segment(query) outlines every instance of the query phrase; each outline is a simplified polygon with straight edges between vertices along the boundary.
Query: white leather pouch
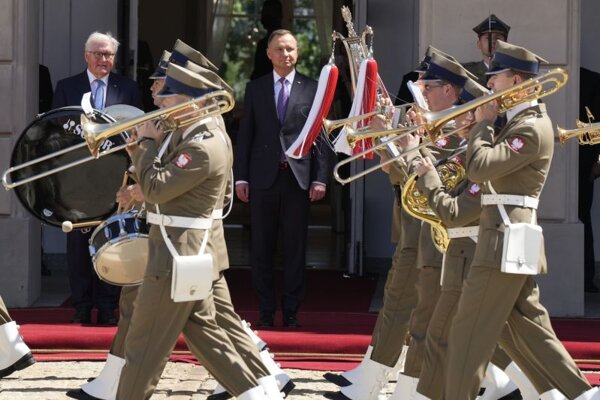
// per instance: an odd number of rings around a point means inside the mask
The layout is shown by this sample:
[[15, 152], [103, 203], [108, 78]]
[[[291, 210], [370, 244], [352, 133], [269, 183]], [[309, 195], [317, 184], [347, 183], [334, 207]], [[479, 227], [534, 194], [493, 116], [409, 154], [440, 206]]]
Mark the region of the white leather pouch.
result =
[[209, 295], [212, 286], [213, 268], [213, 260], [210, 254], [205, 253], [200, 255], [182, 256], [177, 255], [173, 257], [173, 264], [171, 293], [171, 297], [174, 302], [181, 302], [203, 300]]
[[528, 223], [516, 223], [505, 226], [501, 271], [505, 273], [535, 275], [540, 272], [540, 266], [539, 262], [543, 236], [541, 227], [537, 225]]

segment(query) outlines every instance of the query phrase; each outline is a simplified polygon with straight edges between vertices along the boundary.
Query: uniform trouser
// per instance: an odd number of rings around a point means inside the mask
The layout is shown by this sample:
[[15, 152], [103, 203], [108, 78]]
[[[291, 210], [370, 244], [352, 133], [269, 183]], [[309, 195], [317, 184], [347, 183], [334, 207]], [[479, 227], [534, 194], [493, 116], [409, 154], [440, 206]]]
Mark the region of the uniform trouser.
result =
[[[425, 351], [417, 391], [432, 400], [439, 400], [443, 398], [444, 384], [446, 377], [448, 342], [448, 337], [453, 317], [455, 316], [457, 307], [462, 291], [453, 289], [442, 289], [442, 291], [431, 319], [427, 333]], [[519, 366], [528, 366], [530, 380], [544, 383], [545, 390], [540, 393], [550, 390], [549, 384], [543, 375], [538, 372], [524, 356], [518, 355], [515, 361]], [[496, 346], [491, 359], [492, 363], [504, 371], [512, 361], [513, 361], [502, 348]], [[501, 334], [502, 341], [512, 349], [516, 349], [512, 336], [506, 327]]]
[[418, 277], [418, 270], [415, 265], [417, 253], [417, 248], [402, 248], [398, 244], [392, 260], [392, 266], [388, 274], [384, 290], [383, 306], [379, 312], [377, 322], [372, 337], [373, 352], [371, 356], [372, 360], [390, 367], [395, 365], [401, 353], [408, 327], [410, 315], [417, 301], [415, 285]]
[[[547, 311], [539, 302], [539, 292], [536, 282], [531, 276], [502, 273], [499, 269], [479, 266], [472, 266], [466, 279], [449, 334], [448, 351], [448, 366], [445, 387], [445, 399], [450, 400], [475, 399], [484, 375], [486, 365], [492, 354], [497, 342], [506, 350], [511, 358], [515, 355], [509, 347], [504, 345], [501, 335], [506, 323], [517, 347], [524, 357], [545, 376], [552, 386], [571, 399], [590, 389], [590, 386], [554, 333]], [[543, 390], [539, 382], [532, 381], [537, 391]], [[525, 364], [524, 374], [531, 376]]]
[[[216, 312], [215, 317], [218, 325], [224, 329], [238, 352], [242, 357], [256, 378], [261, 378], [269, 375], [268, 371], [262, 362], [257, 348], [250, 337], [242, 327], [242, 323], [238, 315], [235, 311], [232, 303], [227, 283], [224, 277], [213, 283], [213, 296]], [[120, 318], [117, 331], [111, 346], [110, 353], [120, 358], [125, 358], [125, 340], [129, 327], [134, 308], [134, 302], [138, 292], [139, 286], [122, 287], [119, 305]], [[163, 364], [167, 362], [168, 356], [163, 360]], [[158, 382], [160, 376], [153, 378]]]
[[423, 362], [425, 351], [427, 333], [430, 321], [441, 293], [440, 279], [441, 275], [441, 268], [425, 266], [419, 269], [419, 275], [417, 285], [418, 302], [414, 309], [410, 318], [410, 324], [409, 328], [410, 336], [410, 341], [403, 372], [405, 375], [418, 378], [420, 374]]
[[0, 325], [2, 325], [6, 323], [13, 321], [12, 320], [2, 299], [2, 297], [0, 297]]
[[171, 283], [171, 276], [156, 276], [146, 275], [134, 304], [135, 309], [125, 341], [125, 356], [126, 362], [121, 374], [117, 396], [118, 400], [138, 400], [149, 399], [155, 388], [153, 377], [160, 376], [164, 367], [164, 360], [172, 350], [180, 333], [182, 333], [190, 350], [206, 368], [232, 395], [236, 396], [258, 385], [258, 382], [236, 350], [224, 329], [217, 325], [215, 305], [212, 291], [206, 299], [201, 301], [176, 303], [170, 299]]

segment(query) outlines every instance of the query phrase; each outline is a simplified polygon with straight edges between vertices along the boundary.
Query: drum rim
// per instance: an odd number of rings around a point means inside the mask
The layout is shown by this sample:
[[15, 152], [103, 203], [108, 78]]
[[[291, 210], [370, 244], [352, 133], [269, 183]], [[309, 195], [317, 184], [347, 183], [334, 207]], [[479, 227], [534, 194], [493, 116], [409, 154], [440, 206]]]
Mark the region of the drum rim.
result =
[[[106, 279], [100, 271], [99, 273], [99, 268], [97, 266], [97, 258], [102, 251], [110, 244], [107, 242], [98, 250], [92, 258], [92, 262], [94, 270], [99, 278], [100, 279], [105, 282], [117, 286], [137, 286], [141, 284], [143, 280], [143, 276], [139, 281], [137, 280], [130, 283], [120, 283]], [[131, 235], [123, 236], [120, 237], [126, 240], [118, 240], [118, 242], [122, 242], [124, 243], [128, 242], [133, 241], [133, 238], [129, 237]], [[146, 234], [142, 237], [138, 237], [135, 239], [146, 239], [149, 245], [148, 235]], [[147, 266], [147, 259], [146, 261], [146, 268]], [[145, 269], [144, 271], [144, 277], [145, 275]], [[148, 255], [145, 256], [148, 258]], [[131, 234], [132, 235], [136, 234]]]

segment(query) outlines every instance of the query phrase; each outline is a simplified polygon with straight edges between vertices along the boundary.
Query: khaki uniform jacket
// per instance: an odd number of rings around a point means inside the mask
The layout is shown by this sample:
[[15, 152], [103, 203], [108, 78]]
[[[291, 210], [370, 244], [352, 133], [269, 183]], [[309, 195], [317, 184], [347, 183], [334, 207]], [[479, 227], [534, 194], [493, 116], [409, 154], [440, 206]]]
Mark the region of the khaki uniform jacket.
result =
[[[458, 146], [460, 141], [456, 136], [451, 136], [435, 142], [436, 145], [413, 152], [407, 154], [407, 162], [409, 166], [410, 174], [414, 174], [415, 163], [423, 157], [428, 157], [434, 161], [443, 159], [450, 156], [454, 152]], [[423, 223], [420, 232], [417, 259], [417, 267], [421, 268], [425, 266], [430, 267], [437, 267], [441, 268], [443, 260], [443, 255], [438, 251], [433, 242], [431, 235], [431, 226], [427, 223]]]
[[[438, 174], [434, 171], [429, 171], [417, 180], [417, 188], [427, 196], [428, 202], [433, 211], [439, 216], [442, 223], [449, 228], [475, 226], [479, 225], [479, 218], [481, 211], [481, 189], [479, 185], [470, 181], [466, 178], [462, 179], [453, 189], [446, 191]], [[469, 237], [451, 239], [444, 258], [444, 265], [442, 281], [444, 289], [455, 290], [460, 290], [474, 252], [476, 243]]]
[[[405, 162], [400, 157], [398, 161], [391, 163], [388, 177], [394, 191], [394, 197], [391, 233], [391, 242], [398, 242], [407, 236], [402, 233], [403, 229], [401, 213], [402, 215], [402, 206], [400, 197], [400, 193], [406, 179], [404, 171], [408, 171], [408, 167]], [[417, 246], [416, 237], [412, 246], [414, 248]]]
[[[476, 125], [471, 132], [467, 153], [467, 175], [470, 180], [477, 182], [490, 182], [498, 194], [524, 195], [539, 198], [550, 167], [554, 145], [554, 133], [551, 121], [547, 114], [545, 104], [540, 104], [525, 109], [514, 116], [498, 134], [495, 139], [493, 124], [485, 121]], [[473, 265], [500, 268], [503, 246], [503, 222], [497, 206], [491, 205], [482, 207], [479, 235]], [[532, 210], [528, 208], [509, 206], [505, 206], [511, 223], [524, 222], [531, 223]], [[541, 264], [542, 273], [546, 272], [545, 254], [542, 247]], [[489, 193], [488, 185], [483, 185], [483, 193]]]
[[[159, 149], [158, 144], [153, 141], [142, 142], [141, 149], [133, 153], [132, 158], [138, 180], [146, 200], [146, 206], [149, 211], [156, 212], [155, 204], [159, 205], [161, 214], [197, 218], [209, 218], [214, 209], [223, 208], [224, 194], [229, 188], [233, 160], [231, 143], [226, 133], [216, 119], [210, 118], [201, 121], [192, 128], [189, 134], [183, 137], [184, 130], [180, 129], [174, 132], [167, 150], [162, 158], [162, 162], [156, 159]], [[159, 226], [151, 225], [149, 233], [149, 257], [147, 275], [166, 276], [170, 274], [172, 269], [172, 257], [164, 242]], [[206, 231], [202, 230], [171, 227], [165, 227], [166, 231], [179, 255], [190, 255], [197, 254]], [[208, 241], [206, 251], [213, 256], [214, 279], [218, 278], [221, 272], [228, 267], [228, 257], [224, 237], [222, 220], [214, 220]]]

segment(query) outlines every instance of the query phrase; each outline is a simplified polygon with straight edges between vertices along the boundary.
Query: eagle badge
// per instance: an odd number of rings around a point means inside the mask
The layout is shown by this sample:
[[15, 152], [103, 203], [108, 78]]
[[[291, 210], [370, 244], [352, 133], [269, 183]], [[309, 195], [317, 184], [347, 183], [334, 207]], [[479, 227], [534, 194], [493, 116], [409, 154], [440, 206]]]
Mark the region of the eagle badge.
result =
[[522, 138], [518, 136], [515, 136], [509, 139], [509, 147], [514, 151], [517, 153], [521, 153], [519, 152], [524, 148], [525, 144], [525, 142]]
[[468, 192], [470, 195], [475, 197], [476, 196], [480, 193], [481, 189], [479, 185], [476, 183], [472, 183], [468, 190]]
[[175, 163], [178, 167], [182, 169], [186, 169], [189, 164], [192, 160], [192, 157], [188, 154], [184, 152], [179, 155], [176, 160]]

